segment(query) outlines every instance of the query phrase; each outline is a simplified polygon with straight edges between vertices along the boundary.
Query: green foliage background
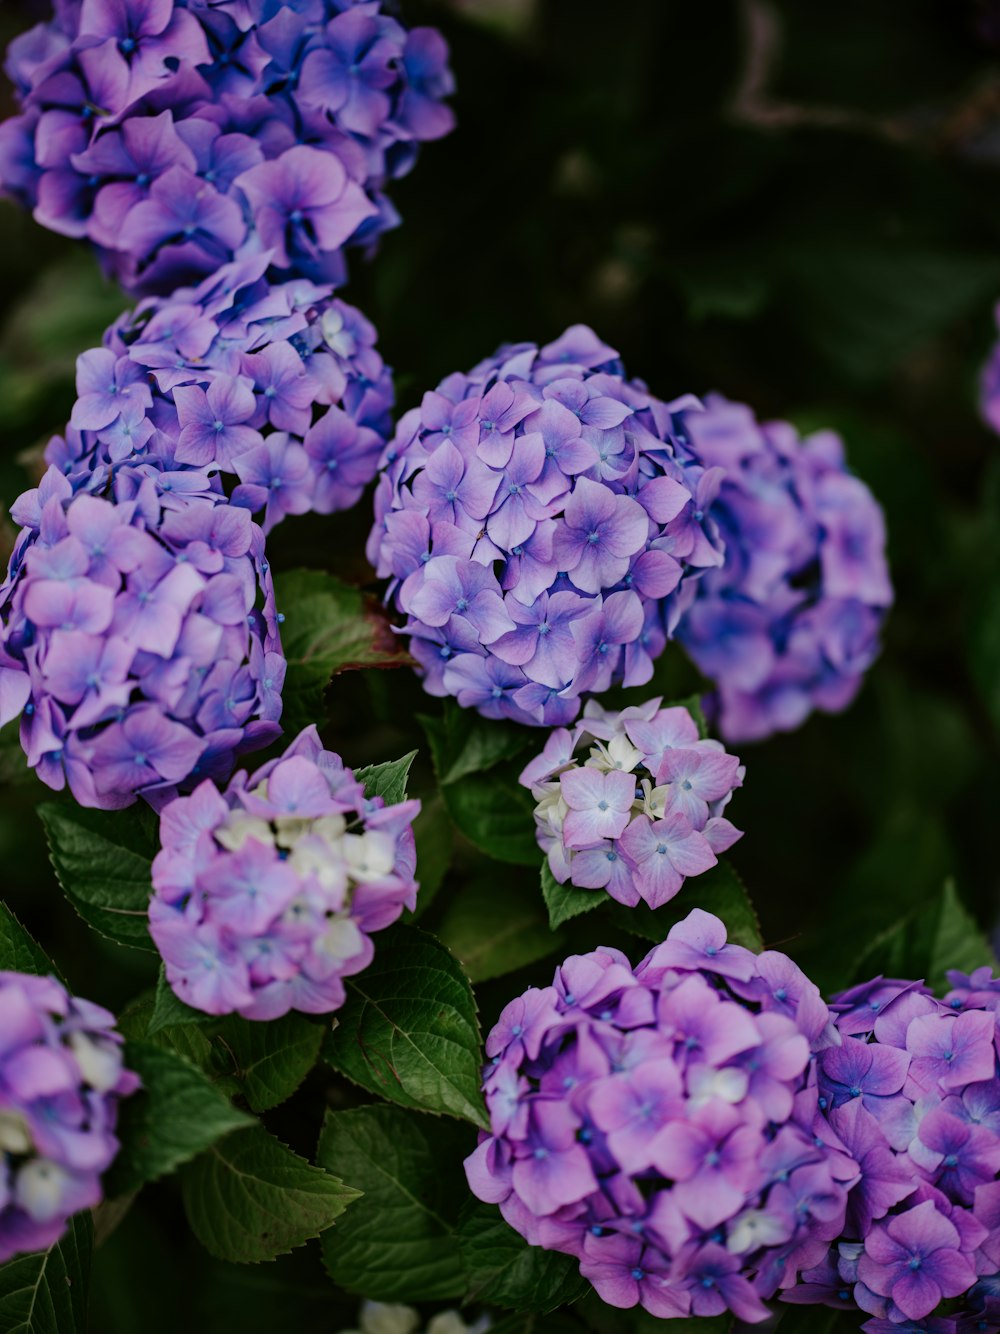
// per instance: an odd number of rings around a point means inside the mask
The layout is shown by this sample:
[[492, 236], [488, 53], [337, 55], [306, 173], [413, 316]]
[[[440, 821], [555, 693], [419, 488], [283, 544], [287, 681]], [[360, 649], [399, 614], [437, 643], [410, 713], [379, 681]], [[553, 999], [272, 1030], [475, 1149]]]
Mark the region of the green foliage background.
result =
[[[375, 321], [405, 409], [449, 370], [469, 366], [504, 340], [550, 340], [569, 322], [588, 321], [661, 396], [717, 389], [805, 427], [831, 425], [845, 434], [852, 464], [886, 506], [896, 599], [883, 654], [852, 711], [742, 751], [748, 779], [730, 809], [746, 836], [730, 857], [752, 896], [765, 942], [788, 950], [827, 990], [886, 968], [942, 980], [945, 967], [981, 961], [1000, 913], [996, 848], [1000, 778], [1000, 444], [977, 418], [977, 374], [994, 337], [992, 306], [1000, 294], [1000, 48], [995, 4], [968, 0], [844, 0], [839, 4], [561, 0], [403, 0], [406, 21], [438, 23], [453, 46], [459, 127], [394, 192], [405, 221], [344, 293]], [[637, 957], [647, 946], [604, 909], [550, 925], [531, 834], [530, 803], [513, 782], [533, 737], [444, 714], [405, 669], [341, 670], [329, 686], [300, 670], [288, 725], [316, 717], [326, 741], [357, 767], [416, 752], [408, 789], [421, 797], [419, 925], [449, 948], [474, 984], [482, 1025], [568, 951], [619, 942]], [[91, 1328], [101, 1332], [332, 1330], [351, 1323], [358, 1299], [330, 1287], [315, 1240], [260, 1268], [214, 1259], [191, 1237], [182, 1206], [215, 1189], [203, 1157], [176, 1179], [148, 1186], [95, 1257]], [[361, 1077], [342, 1029], [292, 1098], [274, 1105], [253, 1054], [213, 1070], [214, 1089], [259, 1112], [275, 1138], [312, 1162], [319, 1161], [343, 1176], [344, 1144], [358, 1156], [356, 1186], [390, 1143], [441, 1197], [433, 1219], [405, 1221], [428, 1252], [428, 1286], [412, 1293], [372, 1276], [368, 1292], [437, 1303], [462, 1286], [449, 1268], [472, 1256], [475, 1298], [503, 1305], [524, 1261], [489, 1217], [463, 1219], [461, 1254], [453, 1242], [464, 1194], [456, 1166], [473, 1137], [461, 1123], [373, 1103], [378, 1081]], [[4, 204], [0, 210], [0, 495], [8, 504], [25, 485], [45, 438], [69, 416], [74, 359], [124, 305], [88, 256]], [[94, 933], [60, 895], [34, 806], [50, 795], [26, 770], [12, 728], [0, 736], [2, 894], [78, 992], [120, 1010], [156, 982], [156, 957]], [[373, 586], [362, 555], [369, 514], [364, 504], [344, 520], [290, 519], [272, 539], [275, 569], [322, 568], [354, 588]], [[333, 608], [365, 643], [361, 596], [311, 576], [284, 576], [288, 641], [308, 646], [317, 614]], [[336, 1223], [321, 1247], [334, 1277], [357, 1289], [380, 1243]], [[513, 1317], [503, 1330], [626, 1329], [586, 1300], [568, 1315]], [[656, 685], [671, 698], [690, 694], [700, 683], [676, 648], [664, 657]], [[42, 4], [3, 0], [0, 40], [45, 15]], [[203, 1065], [213, 1041], [187, 1025], [185, 1054]], [[280, 1059], [308, 1067], [310, 1035], [297, 1032]], [[304, 1212], [346, 1207], [301, 1183]], [[574, 1296], [558, 1275], [532, 1274], [540, 1292]], [[237, 1154], [254, 1130], [234, 1125], [219, 1147]], [[386, 949], [434, 952], [432, 942], [396, 935]], [[470, 1112], [465, 1076], [448, 1093], [459, 1116]], [[349, 635], [330, 667], [359, 660]], [[372, 1023], [354, 998], [344, 1026]], [[164, 1048], [144, 1013], [133, 1031]], [[259, 1086], [233, 1080], [247, 1065], [260, 1073]], [[93, 923], [101, 904], [75, 904]]]

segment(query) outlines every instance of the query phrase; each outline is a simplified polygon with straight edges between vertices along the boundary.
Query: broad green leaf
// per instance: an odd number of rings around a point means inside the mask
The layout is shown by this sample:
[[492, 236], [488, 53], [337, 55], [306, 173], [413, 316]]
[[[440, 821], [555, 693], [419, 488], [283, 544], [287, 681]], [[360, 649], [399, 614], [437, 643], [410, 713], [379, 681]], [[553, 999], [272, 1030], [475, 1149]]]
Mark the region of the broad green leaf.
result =
[[460, 1117], [484, 1127], [487, 1123], [481, 1091], [481, 1042], [472, 988], [456, 960], [438, 940], [414, 927], [400, 924], [379, 935], [373, 962], [361, 974], [347, 980], [347, 1001], [337, 1014], [338, 1023], [323, 1043], [323, 1056], [341, 1073], [368, 1090], [403, 1106]]
[[428, 798], [422, 799], [421, 808], [413, 824], [416, 847], [416, 860], [419, 889], [416, 906], [413, 916], [416, 920], [427, 910], [441, 886], [450, 865], [453, 851], [453, 827], [440, 793], [436, 791]]
[[46, 975], [54, 971], [52, 963], [6, 905], [0, 900], [0, 970]]
[[87, 1310], [93, 1238], [93, 1226], [90, 1213], [84, 1212], [71, 1217], [65, 1235], [47, 1251], [17, 1257], [0, 1266], [0, 1329], [5, 1334], [84, 1334], [87, 1329]]
[[634, 908], [612, 903], [611, 914], [617, 925], [646, 940], [658, 944], [665, 939], [671, 927], [697, 907], [718, 917], [725, 923], [729, 941], [759, 951], [763, 946], [758, 919], [745, 888], [737, 873], [728, 861], [720, 859], [715, 867], [697, 876], [686, 879], [676, 897], [655, 911], [641, 903]]
[[[209, 1074], [213, 1051], [212, 1044], [203, 1027], [192, 1023], [163, 1026], [151, 1031], [150, 1025], [155, 1012], [156, 992], [150, 991], [142, 995], [132, 1002], [118, 1015], [117, 1030], [128, 1040], [149, 1042], [158, 1047], [177, 1052], [203, 1071]], [[211, 1016], [205, 1015], [204, 1020], [210, 1020]]]
[[379, 796], [383, 797], [386, 805], [396, 804], [406, 799], [407, 774], [418, 751], [414, 750], [398, 760], [372, 765], [354, 771], [356, 779], [364, 784], [365, 796], [369, 799]]
[[383, 610], [371, 596], [323, 571], [301, 569], [278, 574], [275, 579], [277, 604], [284, 616], [281, 633], [283, 650], [288, 666], [283, 692], [284, 708], [282, 720], [286, 733], [292, 734], [321, 717], [323, 692], [335, 673], [358, 668], [386, 668], [404, 665], [410, 661], [398, 637], [393, 634]]
[[153, 1009], [149, 1019], [146, 1035], [150, 1037], [164, 1029], [189, 1024], [207, 1024], [213, 1022], [215, 1017], [189, 1006], [176, 995], [167, 981], [162, 965], [157, 980]]
[[609, 902], [609, 897], [605, 890], [580, 888], [569, 883], [561, 884], [556, 880], [546, 858], [541, 866], [541, 885], [544, 901], [548, 910], [550, 929], [554, 931], [565, 922]]
[[960, 900], [953, 882], [947, 881], [938, 895], [919, 905], [892, 927], [875, 938], [862, 952], [856, 968], [856, 978], [865, 978], [877, 972], [892, 976], [922, 978], [938, 993], [948, 988], [946, 972], [952, 969], [968, 973], [983, 965], [996, 966], [996, 959], [976, 922]]
[[37, 807], [48, 841], [51, 860], [64, 892], [80, 916], [102, 934], [120, 944], [156, 952], [148, 931], [147, 914], [151, 890], [151, 861], [156, 852], [155, 817], [137, 807], [113, 813], [50, 802]]
[[321, 1166], [314, 1166], [277, 1140], [258, 1124], [228, 1136], [185, 1167], [181, 1177], [184, 1205], [191, 1228], [202, 1245], [215, 1257], [240, 1264], [270, 1260], [325, 1232], [358, 1196], [358, 1191]]
[[496, 758], [487, 771], [463, 769], [460, 781], [445, 778], [453, 769], [454, 758], [449, 749], [449, 734], [444, 720], [421, 717], [420, 721], [427, 735], [444, 802], [454, 825], [467, 839], [489, 855], [499, 860], [518, 864], [535, 865], [538, 857], [533, 820], [534, 804], [530, 795], [517, 781], [522, 765]]
[[321, 1239], [325, 1263], [335, 1284], [380, 1302], [448, 1301], [462, 1297], [466, 1279], [454, 1232], [458, 1210], [467, 1193], [461, 1160], [474, 1148], [474, 1137], [451, 1124], [388, 1105], [371, 1105], [328, 1114], [320, 1142], [317, 1161], [364, 1194], [352, 1210], [349, 1226], [329, 1232]]
[[580, 1276], [578, 1259], [561, 1253], [531, 1246], [503, 1219], [497, 1207], [469, 1198], [460, 1213], [457, 1231], [458, 1246], [466, 1269], [466, 1302], [494, 1304], [526, 1311], [546, 1313], [577, 1299], [588, 1289], [588, 1282]]
[[429, 736], [433, 733], [435, 746], [435, 765], [441, 784], [455, 783], [471, 774], [483, 772], [524, 752], [530, 746], [539, 744], [537, 734], [531, 729], [509, 722], [482, 718], [475, 710], [463, 708], [451, 699], [444, 699], [441, 719], [421, 715], [419, 720]]
[[533, 884], [514, 879], [500, 887], [494, 874], [489, 874], [464, 885], [448, 906], [437, 928], [438, 936], [460, 962], [471, 981], [477, 983], [509, 973], [549, 955], [562, 945], [562, 936], [549, 928], [544, 906]]
[[123, 1147], [104, 1181], [110, 1195], [121, 1195], [163, 1175], [191, 1159], [230, 1132], [249, 1125], [252, 1118], [232, 1106], [228, 1100], [195, 1065], [175, 1051], [143, 1041], [126, 1043], [125, 1063], [141, 1077], [142, 1088], [121, 1105], [117, 1133]]
[[213, 1039], [213, 1047], [221, 1047], [232, 1060], [232, 1073], [252, 1110], [259, 1113], [278, 1105], [293, 1094], [317, 1061], [324, 1034], [324, 1025], [295, 1012], [265, 1023], [232, 1016], [222, 1021]]

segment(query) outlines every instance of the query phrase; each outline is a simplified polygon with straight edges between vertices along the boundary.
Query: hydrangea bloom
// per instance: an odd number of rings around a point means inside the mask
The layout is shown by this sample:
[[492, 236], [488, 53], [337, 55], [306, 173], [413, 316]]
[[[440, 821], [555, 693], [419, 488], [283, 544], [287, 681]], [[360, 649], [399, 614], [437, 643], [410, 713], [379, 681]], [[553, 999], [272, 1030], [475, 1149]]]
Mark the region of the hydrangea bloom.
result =
[[114, 1133], [119, 1099], [133, 1093], [140, 1081], [122, 1066], [121, 1037], [113, 1030], [114, 1017], [98, 1005], [70, 996], [56, 979], [2, 971], [0, 981], [0, 1264], [18, 1253], [47, 1249], [61, 1237], [71, 1214], [96, 1206], [101, 1200], [100, 1176], [110, 1165], [120, 1147]]
[[831, 1137], [818, 1109], [810, 1055], [837, 1038], [817, 989], [784, 954], [755, 954], [727, 941], [724, 923], [697, 908], [634, 968], [620, 951], [604, 948], [564, 961], [549, 987], [529, 990], [506, 1007], [488, 1039], [484, 1087], [492, 1126], [465, 1164], [471, 1188], [480, 1199], [499, 1204], [505, 1219], [531, 1243], [580, 1257], [580, 1270], [606, 1302], [622, 1308], [640, 1304], [657, 1317], [717, 1315], [727, 1310], [751, 1323], [769, 1316], [763, 1301], [794, 1282], [799, 1269], [814, 1265], [843, 1227], [848, 1189], [858, 1177], [857, 1164]]
[[308, 282], [268, 283], [266, 255], [228, 265], [195, 288], [145, 301], [107, 330], [103, 347], [84, 353], [77, 362], [77, 399], [66, 434], [51, 441], [45, 456], [79, 487], [101, 490], [123, 462], [130, 478], [153, 471], [176, 476], [175, 486], [189, 485], [189, 472], [218, 471], [233, 478], [233, 502], [264, 514], [265, 533], [287, 514], [328, 513], [352, 506], [375, 475], [379, 455], [391, 427], [392, 379], [375, 348], [375, 330], [357, 310]]
[[[987, 967], [970, 975], [950, 973], [953, 990], [941, 1002], [920, 983], [878, 978], [841, 995], [831, 1005], [843, 1045], [820, 1053], [817, 1064], [821, 1102], [831, 1131], [858, 1162], [862, 1173], [849, 1196], [845, 1231], [819, 1266], [803, 1275], [803, 1285], [785, 1295], [789, 1301], [859, 1307], [873, 1317], [863, 1328], [870, 1332], [928, 1328], [945, 1334], [1000, 1329], [1000, 1294], [995, 1280], [1000, 1266], [1000, 1068], [998, 1064], [1000, 985]], [[948, 1310], [934, 1315], [943, 1300]]]
[[696, 597], [677, 634], [699, 668], [716, 686], [720, 730], [729, 741], [751, 740], [797, 727], [813, 709], [839, 711], [850, 702], [877, 653], [879, 629], [893, 597], [885, 556], [885, 530], [882, 512], [865, 484], [847, 472], [841, 440], [829, 430], [802, 439], [788, 422], [758, 423], [748, 407], [709, 395], [704, 411], [686, 411], [679, 429], [690, 455], [709, 471], [722, 468], [722, 481], [710, 510], [725, 539], [725, 564], [697, 583]]
[[388, 926], [416, 902], [415, 847], [411, 824], [420, 807], [416, 800], [385, 806], [382, 797], [366, 799], [363, 787], [337, 755], [324, 750], [312, 725], [282, 755], [250, 776], [240, 771], [223, 794], [210, 779], [164, 808], [161, 817], [161, 849], [153, 863], [154, 894], [149, 911], [150, 931], [164, 961], [168, 983], [185, 1003], [213, 1015], [237, 1012], [249, 1019], [269, 1020], [292, 1010], [326, 1014], [344, 1003], [344, 978], [365, 968], [374, 954], [371, 934]]
[[166, 292], [213, 272], [233, 257], [269, 250], [274, 269], [323, 280], [343, 281], [345, 244], [368, 243], [399, 220], [383, 189], [413, 166], [419, 142], [446, 135], [454, 121], [443, 100], [453, 89], [446, 44], [434, 28], [407, 29], [370, 0], [60, 0], [54, 21], [40, 25], [13, 41], [6, 60], [23, 112], [0, 126], [0, 186], [32, 210], [38, 222], [62, 234], [90, 240], [107, 270], [133, 292]]
[[450, 696], [486, 715], [546, 726], [564, 724], [577, 717], [583, 693], [604, 691], [614, 681], [644, 684], [702, 570], [722, 564], [722, 544], [707, 511], [720, 473], [680, 459], [673, 436], [673, 412], [692, 400], [669, 406], [654, 400], [639, 382], [626, 380], [616, 353], [584, 326], [574, 326], [552, 344], [507, 346], [466, 375], [451, 375], [402, 418], [387, 451], [376, 499], [376, 521], [367, 550], [380, 576], [390, 580], [388, 595], [407, 618], [405, 627], [429, 693]]
[[662, 707], [659, 697], [642, 706], [611, 713], [590, 700], [575, 728], [553, 730], [542, 753], [526, 766], [519, 780], [536, 797], [536, 836], [557, 882], [606, 891], [611, 897], [631, 907], [641, 901], [656, 909], [676, 895], [687, 876], [697, 875], [716, 864], [717, 854], [729, 848], [742, 834], [720, 814], [743, 779], [744, 767], [715, 740], [701, 740], [696, 722], [684, 706]]
[[37, 489], [22, 494], [10, 512], [22, 526], [0, 594], [0, 725], [21, 714], [21, 741], [30, 765], [52, 789], [67, 786], [80, 804], [108, 808], [127, 806], [140, 796], [157, 806], [182, 787], [207, 775], [229, 776], [237, 753], [267, 744], [280, 734], [281, 692], [285, 669], [263, 536], [247, 510], [223, 503], [207, 473], [191, 470], [175, 486], [176, 474], [143, 475], [123, 468], [120, 481], [133, 497], [117, 501], [73, 490], [70, 481], [51, 466]]

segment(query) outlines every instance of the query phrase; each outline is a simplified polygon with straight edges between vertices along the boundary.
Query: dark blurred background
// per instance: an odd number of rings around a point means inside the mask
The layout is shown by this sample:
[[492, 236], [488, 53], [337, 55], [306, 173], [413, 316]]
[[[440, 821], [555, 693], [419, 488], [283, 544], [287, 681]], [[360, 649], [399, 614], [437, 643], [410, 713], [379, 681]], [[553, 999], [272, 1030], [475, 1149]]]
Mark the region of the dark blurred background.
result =
[[[456, 134], [426, 148], [413, 174], [392, 191], [405, 221], [370, 265], [358, 260], [346, 296], [375, 320], [405, 408], [449, 371], [470, 366], [504, 340], [550, 340], [569, 322], [589, 322], [662, 397], [714, 389], [806, 428], [829, 424], [844, 433], [851, 463], [886, 507], [897, 604], [888, 623], [885, 650], [854, 707], [841, 717], [814, 717], [797, 733], [743, 749], [748, 778], [732, 809], [746, 836], [732, 854], [756, 903], [768, 943], [786, 946], [828, 987], [846, 983], [873, 937], [933, 899], [948, 876], [986, 931], [1000, 915], [996, 844], [1000, 823], [1000, 445], [977, 415], [977, 378], [994, 336], [993, 305], [1000, 296], [1000, 3], [947, 0], [841, 0], [841, 4], [658, 0], [402, 0], [405, 21], [438, 23], [450, 40], [459, 85]], [[7, 505], [23, 487], [40, 443], [69, 416], [74, 358], [124, 305], [88, 255], [0, 202], [0, 495]], [[115, 947], [98, 945], [54, 894], [39, 825], [25, 812], [45, 791], [27, 775], [11, 730], [0, 739], [0, 843], [6, 895], [89, 995], [117, 1004], [149, 974]], [[354, 764], [392, 756], [421, 740], [397, 721], [427, 704], [413, 681], [400, 672], [337, 682], [324, 735]], [[247, 1272], [214, 1266], [212, 1282], [170, 1300], [197, 1303], [197, 1330], [228, 1329], [235, 1308], [247, 1333], [266, 1328], [287, 1297], [277, 1266]], [[160, 1253], [173, 1199], [166, 1191], [158, 1214], [133, 1212], [129, 1241], [101, 1253], [105, 1276], [95, 1329], [161, 1328], [130, 1316], [129, 1257]], [[281, 561], [328, 565], [350, 578], [370, 579], [359, 554], [369, 515], [364, 506], [344, 523], [291, 521], [276, 542]], [[318, 1271], [299, 1281], [302, 1329], [336, 1329]], [[1, 0], [0, 41], [45, 16], [43, 4]], [[680, 693], [695, 680], [674, 648], [668, 674]], [[494, 866], [504, 887], [520, 872]]]

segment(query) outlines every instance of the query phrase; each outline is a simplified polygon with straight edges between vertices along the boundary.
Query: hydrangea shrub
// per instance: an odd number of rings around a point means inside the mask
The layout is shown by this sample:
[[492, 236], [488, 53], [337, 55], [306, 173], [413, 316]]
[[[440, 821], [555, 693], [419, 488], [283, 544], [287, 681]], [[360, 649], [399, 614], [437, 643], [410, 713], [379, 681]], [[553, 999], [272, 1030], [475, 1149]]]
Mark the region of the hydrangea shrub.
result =
[[564, 725], [578, 716], [584, 693], [600, 693], [616, 682], [643, 685], [704, 571], [722, 564], [723, 545], [708, 510], [718, 476], [681, 457], [674, 439], [673, 415], [683, 404], [661, 404], [639, 382], [627, 380], [617, 354], [585, 326], [573, 326], [553, 343], [506, 345], [467, 374], [451, 374], [402, 417], [386, 452], [376, 495], [376, 521], [368, 545], [370, 561], [388, 582], [388, 598], [406, 617], [404, 628], [429, 694], [453, 696], [486, 716], [542, 726]]
[[315, 727], [308, 728], [282, 754], [249, 776], [241, 770], [222, 794], [211, 780], [166, 805], [160, 816], [161, 849], [153, 863], [149, 930], [164, 960], [167, 981], [184, 1003], [214, 1016], [235, 1013], [255, 1020], [273, 1019], [293, 1010], [326, 1015], [339, 1008], [345, 997], [343, 978], [366, 968], [375, 951], [371, 937], [416, 904], [415, 851], [411, 824], [420, 807], [417, 800], [386, 805], [381, 797], [366, 799], [363, 787], [337, 755], [323, 749]]
[[641, 1306], [659, 1318], [732, 1314], [752, 1324], [770, 1316], [764, 1300], [789, 1287], [843, 1229], [849, 1189], [859, 1178], [859, 1165], [824, 1125], [810, 1059], [837, 1039], [830, 1015], [817, 990], [786, 955], [769, 950], [760, 956], [729, 942], [721, 920], [696, 908], [634, 968], [624, 954], [608, 948], [569, 958], [557, 968], [552, 986], [530, 989], [507, 1006], [486, 1041], [485, 1092], [491, 1123], [466, 1165], [470, 1186], [478, 1198], [499, 1204], [505, 1219], [534, 1245], [570, 1253], [605, 1302], [620, 1308]]
[[45, 227], [91, 242], [108, 272], [130, 291], [164, 293], [214, 273], [229, 260], [266, 252], [275, 272], [343, 282], [345, 245], [369, 245], [399, 219], [384, 189], [413, 166], [420, 143], [449, 133], [454, 119], [443, 99], [453, 90], [446, 45], [436, 29], [406, 29], [376, 0], [358, 5], [349, 0], [272, 3], [268, 0], [58, 0], [55, 19], [40, 24], [11, 43], [6, 63], [23, 111], [0, 126], [0, 184]]
[[21, 495], [11, 513], [22, 526], [0, 594], [0, 724], [21, 716], [21, 741], [28, 763], [51, 789], [68, 789], [80, 805], [110, 809], [125, 807], [141, 796], [158, 807], [181, 789], [209, 775], [229, 776], [238, 753], [266, 745], [279, 735], [285, 662], [281, 651], [273, 587], [262, 534], [247, 510], [226, 503], [207, 470], [189, 470], [183, 487], [173, 490], [168, 474], [122, 469], [119, 499], [78, 491], [52, 466], [36, 488]]
[[55, 978], [0, 970], [0, 1264], [18, 1254], [47, 1249], [64, 1234], [69, 1216], [97, 1205], [102, 1198], [101, 1177], [119, 1150], [115, 1132], [119, 1100], [135, 1092], [140, 1082], [123, 1064], [121, 1038], [114, 1028], [114, 1016], [98, 1005], [72, 996]]
[[206, 472], [226, 481], [234, 504], [262, 514], [265, 533], [288, 514], [329, 513], [354, 505], [373, 476], [390, 426], [393, 378], [375, 349], [376, 331], [360, 312], [332, 295], [331, 289], [302, 281], [273, 284], [266, 279], [267, 255], [225, 266], [196, 287], [145, 300], [108, 330], [102, 347], [84, 353], [77, 362], [77, 397], [66, 433], [50, 441], [45, 457], [80, 489], [100, 490], [110, 486], [129, 496], [138, 477], [155, 474], [158, 485], [183, 494]]
[[710, 394], [701, 410], [686, 411], [682, 428], [692, 455], [720, 480], [710, 511], [724, 542], [725, 562], [698, 582], [695, 598], [676, 633], [700, 670], [715, 684], [719, 728], [729, 741], [754, 740], [798, 727], [812, 710], [840, 711], [852, 701], [878, 652], [880, 628], [893, 597], [885, 553], [885, 525], [881, 509], [865, 484], [847, 471], [843, 443], [832, 431], [818, 431], [803, 439], [789, 422], [759, 423], [749, 407]]
[[872, 1317], [862, 1327], [871, 1334], [913, 1327], [951, 1299], [948, 1318], [933, 1326], [942, 1330], [993, 1329], [1000, 1315], [1000, 1072], [998, 1064], [1000, 983], [987, 965], [970, 974], [950, 972], [951, 989], [942, 1001], [919, 982], [877, 978], [839, 995], [831, 1005], [842, 1044], [821, 1053], [817, 1065], [821, 1102], [828, 1125], [861, 1166], [860, 1178], [850, 1192], [845, 1228], [839, 1240], [785, 1300], [859, 1309]]
[[581, 720], [571, 729], [555, 729], [542, 752], [525, 767], [520, 780], [536, 800], [535, 819], [538, 840], [555, 880], [584, 888], [605, 889], [612, 898], [630, 907], [642, 901], [654, 910], [675, 897], [686, 879], [717, 865], [717, 855], [733, 845], [742, 834], [721, 813], [743, 779], [744, 767], [715, 740], [701, 739], [697, 724], [686, 706], [661, 707], [660, 698], [613, 713], [589, 700]]

